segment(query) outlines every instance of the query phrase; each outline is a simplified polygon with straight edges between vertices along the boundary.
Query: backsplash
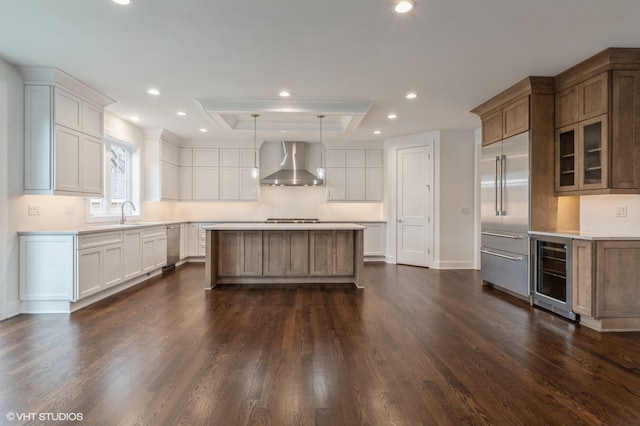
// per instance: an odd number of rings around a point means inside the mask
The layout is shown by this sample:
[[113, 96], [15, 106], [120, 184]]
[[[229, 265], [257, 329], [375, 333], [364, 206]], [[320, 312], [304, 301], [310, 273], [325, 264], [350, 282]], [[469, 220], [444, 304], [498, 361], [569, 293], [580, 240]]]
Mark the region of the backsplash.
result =
[[[580, 229], [582, 232], [605, 233], [609, 233], [617, 235], [640, 235], [640, 195], [591, 195], [580, 197]], [[615, 216], [617, 213], [621, 214], [626, 208], [626, 217]]]

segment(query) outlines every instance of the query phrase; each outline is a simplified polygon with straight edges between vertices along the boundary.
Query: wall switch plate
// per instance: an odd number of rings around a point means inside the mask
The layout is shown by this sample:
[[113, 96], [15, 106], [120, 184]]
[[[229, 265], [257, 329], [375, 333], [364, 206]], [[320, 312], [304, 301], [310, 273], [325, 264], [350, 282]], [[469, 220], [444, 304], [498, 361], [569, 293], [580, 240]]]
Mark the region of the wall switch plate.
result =
[[619, 205], [615, 207], [615, 217], [627, 217], [627, 206], [625, 205]]
[[64, 214], [67, 215], [73, 215], [75, 214], [74, 210], [74, 206], [65, 206], [64, 209]]
[[28, 215], [31, 216], [36, 216], [40, 215], [40, 213], [39, 206], [35, 205], [28, 205]]

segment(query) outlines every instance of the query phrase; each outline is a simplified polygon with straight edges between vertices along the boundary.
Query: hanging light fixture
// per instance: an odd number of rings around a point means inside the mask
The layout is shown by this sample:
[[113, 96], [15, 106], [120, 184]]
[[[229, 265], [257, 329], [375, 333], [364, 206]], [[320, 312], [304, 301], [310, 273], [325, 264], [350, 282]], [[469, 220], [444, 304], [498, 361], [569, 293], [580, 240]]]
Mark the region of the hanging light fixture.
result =
[[322, 115], [316, 115], [319, 119], [320, 127], [319, 125], [320, 132], [319, 130], [320, 139], [319, 137], [320, 147], [320, 166], [317, 168], [316, 173], [318, 179], [324, 179], [325, 177], [325, 170], [323, 166], [323, 156], [322, 135], [322, 119], [326, 116]]
[[254, 121], [254, 165], [251, 169], [250, 174], [252, 179], [258, 179], [259, 175], [259, 169], [257, 165], [257, 129], [256, 125], [257, 121], [257, 117], [259, 117], [259, 114], [252, 114], [251, 116], [253, 117]]

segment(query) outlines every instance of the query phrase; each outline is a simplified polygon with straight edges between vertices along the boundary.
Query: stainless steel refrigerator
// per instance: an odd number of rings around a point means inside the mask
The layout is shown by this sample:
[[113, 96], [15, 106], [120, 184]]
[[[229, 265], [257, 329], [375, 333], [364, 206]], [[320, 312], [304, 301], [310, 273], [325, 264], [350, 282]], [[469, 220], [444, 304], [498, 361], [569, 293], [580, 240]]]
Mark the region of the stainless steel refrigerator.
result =
[[482, 147], [480, 171], [481, 175], [481, 271], [483, 281], [525, 297], [530, 297], [529, 274], [529, 254], [530, 248], [528, 231], [530, 230], [529, 131], [490, 145]]

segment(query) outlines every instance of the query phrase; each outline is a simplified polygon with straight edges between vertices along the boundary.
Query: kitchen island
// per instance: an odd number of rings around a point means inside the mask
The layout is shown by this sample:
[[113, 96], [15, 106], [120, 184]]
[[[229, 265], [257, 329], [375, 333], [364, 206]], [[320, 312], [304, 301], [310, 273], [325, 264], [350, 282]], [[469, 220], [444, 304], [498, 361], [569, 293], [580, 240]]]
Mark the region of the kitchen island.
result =
[[362, 275], [364, 265], [363, 254], [363, 234], [364, 226], [351, 223], [225, 223], [206, 227], [205, 289], [210, 289], [219, 284], [286, 284], [353, 283], [359, 288], [363, 288]]

